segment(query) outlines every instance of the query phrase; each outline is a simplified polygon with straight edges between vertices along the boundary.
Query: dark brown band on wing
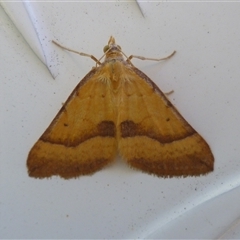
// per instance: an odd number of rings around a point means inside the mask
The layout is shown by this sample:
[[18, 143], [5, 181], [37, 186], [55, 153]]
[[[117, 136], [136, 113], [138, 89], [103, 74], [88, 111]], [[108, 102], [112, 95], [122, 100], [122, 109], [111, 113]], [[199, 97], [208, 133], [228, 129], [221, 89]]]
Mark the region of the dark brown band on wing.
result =
[[[40, 140], [54, 144], [58, 144], [63, 145], [67, 147], [75, 147], [84, 142], [92, 138], [97, 137], [111, 137], [115, 138], [116, 136], [116, 127], [113, 121], [102, 121], [93, 129], [89, 129], [89, 131], [88, 132], [84, 134], [80, 134], [77, 138], [71, 139], [71, 137], [70, 135], [68, 139], [55, 139], [57, 138], [52, 139], [47, 135], [49, 134], [43, 134], [40, 139]], [[70, 127], [68, 126], [64, 125], [66, 126], [64, 127]]]
[[74, 178], [78, 177], [82, 175], [87, 175], [92, 174], [101, 169], [109, 163], [109, 159], [105, 159], [100, 157], [95, 159], [94, 162], [89, 161], [88, 163], [81, 163], [77, 161], [58, 162], [58, 164], [54, 164], [48, 159], [41, 159], [41, 165], [39, 165], [35, 162], [36, 161], [36, 157], [32, 157], [31, 161], [35, 161], [33, 162], [36, 164], [31, 163], [29, 160], [27, 161], [28, 169], [28, 173], [30, 177], [40, 178], [44, 178], [53, 176], [54, 175], [58, 175], [65, 179]]
[[148, 130], [143, 128], [140, 124], [137, 124], [132, 121], [126, 120], [120, 124], [121, 137], [123, 138], [141, 136], [145, 136], [158, 141], [159, 142], [163, 144], [167, 143], [171, 143], [171, 142], [180, 140], [190, 136], [196, 133], [194, 129], [189, 130], [183, 134], [180, 135], [180, 134], [169, 135], [165, 136], [157, 134], [157, 133], [152, 131], [148, 131]]
[[213, 171], [214, 169], [213, 160], [212, 155], [206, 157], [212, 158], [212, 161], [208, 162], [202, 160], [202, 158], [195, 155], [191, 155], [193, 156], [188, 156], [188, 158], [184, 163], [178, 159], [174, 160], [170, 158], [165, 161], [154, 161], [151, 159], [135, 158], [128, 161], [129, 164], [133, 167], [137, 169], [139, 169], [150, 174], [154, 174], [160, 177], [177, 177], [198, 176], [206, 174]]
[[97, 128], [99, 133], [99, 136], [106, 137], [104, 136], [109, 137], [115, 137], [116, 135], [116, 129], [115, 125], [113, 121], [102, 121], [102, 122], [98, 124]]

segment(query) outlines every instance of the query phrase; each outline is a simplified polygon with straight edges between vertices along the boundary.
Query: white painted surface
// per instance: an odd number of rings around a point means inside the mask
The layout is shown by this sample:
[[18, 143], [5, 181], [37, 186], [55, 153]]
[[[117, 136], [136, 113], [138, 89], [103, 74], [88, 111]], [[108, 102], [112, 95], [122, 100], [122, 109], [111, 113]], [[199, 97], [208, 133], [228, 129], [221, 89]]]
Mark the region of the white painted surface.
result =
[[[144, 18], [135, 2], [101, 2], [83, 3], [36, 2], [21, 5], [21, 13], [26, 12], [26, 16], [18, 15], [13, 3], [9, 6], [6, 2], [1, 4], [7, 9], [9, 15], [18, 25], [18, 30], [0, 7], [0, 67], [1, 90], [0, 97], [1, 104], [0, 185], [0, 238], [170, 238], [240, 238], [239, 227], [239, 202], [240, 164], [239, 131], [240, 111], [239, 105], [240, 99], [240, 75], [239, 20], [240, 12], [238, 3], [140, 3]], [[84, 77], [94, 64], [93, 60], [60, 50], [50, 42], [53, 39], [70, 48], [100, 57], [110, 35], [114, 36], [126, 55], [134, 54], [149, 57], [163, 57], [177, 49], [177, 53], [171, 60], [161, 63], [133, 60], [134, 65], [144, 72], [166, 93], [173, 89], [174, 93], [169, 98], [193, 127], [207, 140], [215, 156], [215, 172], [204, 177], [163, 179], [152, 176], [130, 169], [118, 158], [115, 164], [91, 176], [66, 181], [58, 177], [42, 180], [33, 179], [28, 177], [25, 163], [29, 150], [49, 124], [80, 79]], [[27, 15], [30, 22], [26, 24]]]

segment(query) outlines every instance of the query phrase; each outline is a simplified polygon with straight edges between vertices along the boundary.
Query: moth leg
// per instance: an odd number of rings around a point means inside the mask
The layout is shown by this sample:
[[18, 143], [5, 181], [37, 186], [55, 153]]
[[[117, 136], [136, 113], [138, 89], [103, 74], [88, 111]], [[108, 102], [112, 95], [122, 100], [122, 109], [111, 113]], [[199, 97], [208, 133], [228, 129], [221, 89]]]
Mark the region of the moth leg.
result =
[[127, 60], [129, 63], [132, 58], [137, 58], [141, 60], [146, 60], [157, 61], [161, 61], [166, 60], [172, 57], [176, 52], [177, 51], [173, 51], [170, 55], [163, 58], [158, 59], [152, 58], [148, 58], [140, 56], [134, 55], [129, 56], [127, 59]]
[[170, 90], [172, 91], [165, 92], [164, 95], [167, 96], [168, 96], [174, 93], [174, 90]]
[[52, 41], [53, 43], [59, 47], [65, 50], [78, 54], [82, 56], [90, 57], [90, 58], [96, 62], [96, 64], [97, 64], [101, 65], [102, 63], [98, 60], [97, 59], [97, 58], [92, 55], [76, 51], [69, 48], [65, 47], [53, 40]]

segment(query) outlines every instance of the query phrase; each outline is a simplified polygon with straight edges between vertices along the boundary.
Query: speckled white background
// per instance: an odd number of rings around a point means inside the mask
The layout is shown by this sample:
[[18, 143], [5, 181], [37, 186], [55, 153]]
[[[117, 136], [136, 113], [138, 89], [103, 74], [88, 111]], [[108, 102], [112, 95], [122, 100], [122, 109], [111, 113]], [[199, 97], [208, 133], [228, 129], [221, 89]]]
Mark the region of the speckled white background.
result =
[[[139, 3], [143, 13], [143, 16], [136, 2], [120, 2], [77, 2], [73, 3], [55, 2], [16, 3], [2, 2], [0, 8], [0, 79], [1, 83], [0, 102], [1, 106], [0, 165], [0, 238], [171, 238], [240, 238], [239, 223], [240, 210], [239, 206], [240, 182], [240, 132], [239, 128], [240, 116], [240, 38], [239, 3], [177, 3], [165, 2]], [[76, 50], [91, 54], [98, 58], [102, 56], [102, 49], [106, 45], [110, 35], [114, 36], [126, 55], [134, 54], [149, 57], [163, 57], [176, 50], [177, 54], [169, 60], [161, 63], [147, 61], [133, 60], [134, 65], [144, 72], [165, 92], [175, 90], [169, 97], [171, 101], [188, 121], [208, 142], [215, 157], [215, 171], [205, 177], [162, 179], [130, 169], [119, 157], [116, 163], [93, 175], [71, 180], [64, 180], [58, 177], [41, 180], [29, 178], [25, 167], [27, 155], [31, 147], [47, 127], [75, 86], [87, 73], [95, 63], [91, 60], [62, 50], [51, 43], [52, 38], [66, 46]]]

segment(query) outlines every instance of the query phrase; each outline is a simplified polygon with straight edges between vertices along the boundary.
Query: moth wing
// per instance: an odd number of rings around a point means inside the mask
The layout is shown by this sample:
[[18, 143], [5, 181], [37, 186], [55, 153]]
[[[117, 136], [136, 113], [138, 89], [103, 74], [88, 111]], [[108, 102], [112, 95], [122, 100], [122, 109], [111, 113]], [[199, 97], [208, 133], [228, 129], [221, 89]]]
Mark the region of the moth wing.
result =
[[120, 153], [127, 162], [133, 167], [148, 173], [163, 177], [184, 176], [195, 176], [208, 173], [213, 170], [214, 158], [208, 145], [205, 141], [187, 122], [153, 82], [144, 74], [138, 69], [133, 67], [124, 77], [125, 79], [119, 99], [119, 113], [117, 122], [119, 147]]
[[93, 173], [99, 170], [109, 163], [113, 161], [117, 153], [116, 130], [116, 114], [111, 100], [112, 94], [110, 89], [105, 81], [100, 81], [95, 69], [93, 69], [76, 87], [50, 125], [32, 148], [28, 155], [27, 164], [29, 175], [33, 177], [40, 178], [49, 177], [53, 175], [58, 175], [64, 178], [70, 178]]

